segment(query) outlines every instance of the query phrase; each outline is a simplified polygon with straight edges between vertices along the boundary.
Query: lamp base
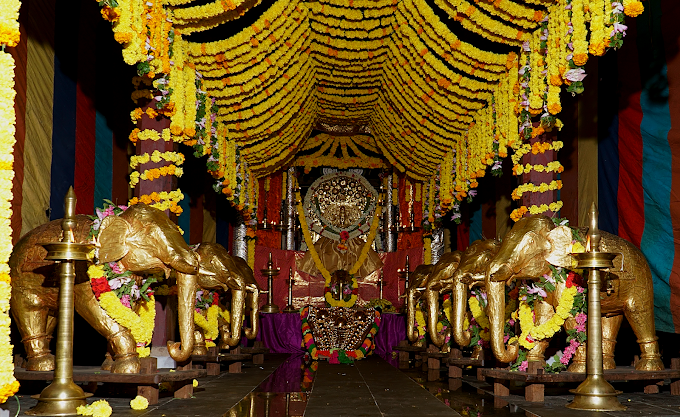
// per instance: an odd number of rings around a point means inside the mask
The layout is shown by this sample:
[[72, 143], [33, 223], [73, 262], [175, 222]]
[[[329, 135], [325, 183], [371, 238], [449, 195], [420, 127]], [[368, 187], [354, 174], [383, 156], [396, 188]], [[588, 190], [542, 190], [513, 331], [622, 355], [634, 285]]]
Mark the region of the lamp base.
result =
[[575, 395], [573, 401], [565, 407], [569, 408], [581, 410], [600, 411], [619, 411], [627, 409], [618, 401], [617, 396], [623, 392], [615, 390], [612, 385], [601, 377], [596, 377], [591, 375], [575, 389], [570, 391]]
[[94, 395], [90, 393], [84, 393], [80, 387], [71, 381], [58, 382], [58, 381], [45, 388], [41, 394], [32, 397], [38, 399], [37, 405], [25, 412], [26, 415], [43, 416], [64, 416], [77, 415], [77, 407], [87, 405], [85, 398]]
[[280, 311], [279, 307], [275, 304], [271, 303], [268, 303], [261, 307], [260, 312], [265, 313], [279, 313]]
[[291, 305], [287, 305], [283, 310], [284, 313], [294, 313], [299, 311], [300, 310], [295, 308]]

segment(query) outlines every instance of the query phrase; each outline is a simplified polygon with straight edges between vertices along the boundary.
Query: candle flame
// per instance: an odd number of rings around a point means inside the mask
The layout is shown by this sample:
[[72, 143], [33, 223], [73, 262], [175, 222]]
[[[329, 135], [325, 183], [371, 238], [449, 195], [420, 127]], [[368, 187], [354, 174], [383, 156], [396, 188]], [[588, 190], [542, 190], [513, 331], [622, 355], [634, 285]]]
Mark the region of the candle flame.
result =
[[591, 250], [590, 235], [588, 235], [586, 241], [585, 251], [588, 252], [592, 251]]
[[71, 229], [69, 229], [68, 234], [68, 241], [71, 243], [75, 243], [75, 239], [73, 230]]

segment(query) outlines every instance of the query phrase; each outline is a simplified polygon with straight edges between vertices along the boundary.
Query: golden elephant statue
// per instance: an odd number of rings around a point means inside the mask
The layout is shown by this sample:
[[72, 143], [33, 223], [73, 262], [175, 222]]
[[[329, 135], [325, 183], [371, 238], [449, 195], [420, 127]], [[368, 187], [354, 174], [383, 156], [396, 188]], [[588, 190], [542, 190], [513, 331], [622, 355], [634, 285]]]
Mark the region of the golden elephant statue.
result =
[[[177, 227], [162, 211], [142, 204], [132, 206], [119, 215], [106, 216], [101, 222], [98, 238], [99, 247], [98, 258], [100, 263], [118, 262], [128, 271], [135, 273], [164, 272], [167, 278], [174, 269], [177, 277], [178, 295], [178, 319], [180, 328], [181, 348], [179, 343], [168, 342], [168, 348], [171, 358], [180, 362], [188, 359], [193, 349], [194, 335], [193, 311], [197, 273], [199, 268], [198, 257], [185, 242]], [[12, 282], [10, 306], [27, 354], [27, 369], [45, 371], [54, 369], [54, 357], [49, 350], [49, 342], [57, 320], [59, 286], [55, 262], [44, 259], [48, 252], [39, 244], [59, 241], [62, 235], [61, 220], [56, 220], [38, 227], [24, 235], [15, 246], [9, 261]], [[96, 330], [107, 339], [114, 360], [111, 366], [111, 373], [138, 373], [141, 369], [135, 341], [130, 330], [119, 324], [102, 309], [93, 292], [87, 273], [87, 262], [77, 262], [74, 295], [75, 310]], [[75, 242], [86, 243], [93, 223], [89, 216], [76, 215], [73, 236]]]
[[434, 269], [435, 265], [431, 265], [421, 264], [409, 275], [409, 286], [404, 295], [399, 297], [406, 297], [407, 319], [407, 337], [412, 343], [416, 341], [418, 337], [414, 324], [415, 322], [415, 307], [423, 293], [424, 288], [423, 284], [427, 279], [429, 275]]
[[[441, 347], [444, 343], [445, 336], [438, 334], [436, 330], [438, 318], [439, 295], [451, 289], [450, 282], [450, 278], [457, 267], [460, 260], [461, 251], [446, 252], [433, 267], [431, 271], [418, 286], [413, 286], [414, 291], [410, 291], [407, 295], [407, 335], [410, 341], [415, 341], [418, 336], [414, 328], [415, 316], [416, 296], [424, 296], [427, 304], [427, 321], [426, 325], [433, 342]], [[437, 314], [432, 318], [433, 311], [436, 310]]]
[[220, 349], [238, 345], [240, 341], [244, 316], [246, 309], [246, 300], [250, 310], [250, 322], [252, 327], [244, 330], [247, 339], [254, 339], [257, 335], [259, 327], [259, 295], [261, 290], [254, 277], [252, 270], [244, 259], [230, 255], [222, 245], [215, 243], [201, 243], [195, 250], [199, 260], [200, 269], [197, 279], [197, 289], [230, 291], [232, 296], [231, 302], [230, 321], [229, 325], [221, 327], [222, 338]]
[[452, 318], [453, 322], [451, 324], [454, 340], [459, 346], [464, 347], [469, 346], [471, 339], [471, 335], [468, 329], [465, 328], [464, 321], [467, 314], [467, 304], [469, 295], [468, 290], [477, 285], [483, 285], [486, 274], [486, 270], [491, 260], [496, 254], [500, 247], [500, 241], [493, 239], [487, 239], [485, 240], [476, 240], [466, 249], [462, 256], [458, 267], [453, 276], [454, 287], [452, 301]]
[[[506, 348], [503, 338], [505, 299], [505, 285], [515, 279], [539, 279], [545, 274], [551, 274], [550, 265], [571, 268], [573, 258], [570, 253], [572, 244], [572, 229], [566, 226], [556, 227], [552, 219], [545, 216], [539, 215], [520, 219], [505, 237], [498, 252], [488, 265], [486, 281], [492, 350], [497, 359], [503, 362], [510, 362], [516, 359], [519, 349], [515, 342]], [[601, 231], [600, 251], [620, 254], [614, 260], [614, 267], [607, 272], [611, 291], [601, 291], [601, 309], [603, 316], [603, 350], [607, 353], [603, 359], [604, 369], [615, 368], [613, 355], [616, 338], [623, 316], [628, 320], [636, 336], [642, 355], [636, 366], [637, 370], [656, 371], [664, 368], [660, 355], [655, 331], [652, 275], [644, 255], [631, 243], [615, 235]], [[552, 314], [562, 288], [558, 287], [552, 296], [546, 299], [535, 309], [536, 323], [542, 323], [548, 320]], [[537, 344], [528, 355], [529, 360], [542, 360], [546, 344]], [[575, 357], [570, 371], [582, 371], [583, 358]], [[578, 230], [581, 237], [585, 239], [585, 230]]]

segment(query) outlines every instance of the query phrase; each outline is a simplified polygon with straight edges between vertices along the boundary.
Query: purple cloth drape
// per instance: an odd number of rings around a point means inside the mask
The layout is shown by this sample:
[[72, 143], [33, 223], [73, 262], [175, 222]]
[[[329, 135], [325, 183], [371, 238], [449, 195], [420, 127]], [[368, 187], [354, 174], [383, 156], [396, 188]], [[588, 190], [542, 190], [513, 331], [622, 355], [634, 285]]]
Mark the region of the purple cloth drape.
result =
[[[302, 346], [302, 325], [299, 313], [260, 314], [260, 328], [256, 340], [262, 341], [269, 348], [271, 353], [302, 353], [306, 352]], [[401, 341], [406, 339], [406, 319], [404, 315], [396, 314], [381, 314], [381, 323], [375, 338], [375, 353], [383, 357], [390, 356], [394, 348]]]
[[263, 342], [265, 346], [269, 348], [271, 353], [304, 353], [305, 351], [302, 346], [302, 332], [301, 328], [302, 324], [299, 313], [262, 313], [260, 316], [260, 328], [256, 340]]
[[399, 342], [406, 339], [406, 316], [399, 314], [383, 313], [381, 316], [381, 321], [379, 329], [375, 336], [375, 353], [382, 357], [390, 357], [394, 347], [398, 345]]

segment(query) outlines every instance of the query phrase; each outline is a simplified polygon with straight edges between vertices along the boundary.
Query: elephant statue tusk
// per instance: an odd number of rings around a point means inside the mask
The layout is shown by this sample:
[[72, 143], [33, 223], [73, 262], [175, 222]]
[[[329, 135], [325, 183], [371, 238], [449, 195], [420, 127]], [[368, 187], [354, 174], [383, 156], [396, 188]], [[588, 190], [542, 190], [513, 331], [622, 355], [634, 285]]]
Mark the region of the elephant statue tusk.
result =
[[199, 275], [209, 276], [213, 276], [213, 277], [217, 275], [216, 273], [205, 269], [201, 267], [199, 267], [199, 272], [198, 270]]

